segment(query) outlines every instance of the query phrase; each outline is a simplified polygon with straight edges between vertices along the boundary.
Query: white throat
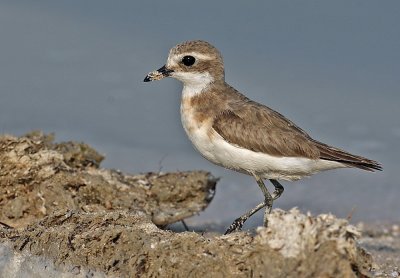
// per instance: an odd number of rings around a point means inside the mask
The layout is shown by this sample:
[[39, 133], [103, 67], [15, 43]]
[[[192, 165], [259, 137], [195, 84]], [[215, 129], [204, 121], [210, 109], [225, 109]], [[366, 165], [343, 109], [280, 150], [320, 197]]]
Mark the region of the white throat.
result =
[[214, 78], [207, 72], [199, 73], [201, 72], [174, 72], [172, 76], [172, 77], [182, 81], [183, 85], [182, 97], [190, 97], [198, 94], [205, 90], [214, 80]]

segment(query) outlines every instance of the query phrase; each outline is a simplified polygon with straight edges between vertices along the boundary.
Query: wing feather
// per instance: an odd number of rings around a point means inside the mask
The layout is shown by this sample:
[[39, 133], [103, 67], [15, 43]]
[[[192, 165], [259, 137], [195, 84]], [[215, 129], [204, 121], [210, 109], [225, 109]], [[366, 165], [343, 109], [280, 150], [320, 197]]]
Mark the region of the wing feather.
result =
[[227, 108], [215, 116], [212, 127], [218, 133], [228, 142], [237, 146], [279, 157], [304, 157], [312, 159], [320, 159], [340, 162], [350, 167], [354, 167], [370, 171], [378, 170], [382, 170], [381, 166], [378, 162], [359, 156], [351, 154], [343, 150], [322, 143], [313, 139], [303, 130], [282, 115], [266, 106], [259, 104], [244, 97], [229, 104]]

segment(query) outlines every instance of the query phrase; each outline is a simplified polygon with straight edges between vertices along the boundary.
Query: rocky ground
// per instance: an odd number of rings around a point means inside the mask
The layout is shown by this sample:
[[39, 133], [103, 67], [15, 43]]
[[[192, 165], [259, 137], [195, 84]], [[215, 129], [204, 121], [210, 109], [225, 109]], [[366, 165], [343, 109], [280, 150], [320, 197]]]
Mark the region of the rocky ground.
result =
[[358, 223], [358, 228], [363, 231], [362, 236], [358, 241], [361, 246], [371, 254], [374, 260], [374, 268], [373, 275], [379, 277], [400, 277], [400, 228], [398, 224], [370, 224]]
[[169, 225], [191, 216], [206, 208], [214, 196], [217, 180], [208, 173], [199, 171], [172, 173], [154, 173], [130, 175], [99, 167], [103, 157], [86, 144], [73, 142], [53, 143], [53, 137], [36, 132], [20, 137], [0, 136], [0, 277], [133, 277], [231, 277], [375, 277], [399, 277], [400, 249], [399, 227], [395, 225], [384, 226], [360, 224], [357, 228], [331, 215], [312, 216], [303, 214], [295, 209], [287, 212], [275, 209], [270, 217], [268, 229], [261, 227], [252, 233], [246, 232], [235, 233], [225, 236], [211, 230], [204, 232], [174, 232], [168, 229]]

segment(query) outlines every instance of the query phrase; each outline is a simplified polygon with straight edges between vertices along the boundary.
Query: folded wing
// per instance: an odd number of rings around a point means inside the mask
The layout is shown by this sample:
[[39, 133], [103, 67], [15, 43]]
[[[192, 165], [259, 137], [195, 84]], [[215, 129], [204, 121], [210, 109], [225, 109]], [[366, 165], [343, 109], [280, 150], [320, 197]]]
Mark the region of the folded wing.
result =
[[243, 105], [239, 103], [231, 103], [228, 108], [214, 118], [213, 126], [214, 130], [222, 136], [227, 142], [256, 152], [260, 152], [279, 157], [304, 157], [312, 159], [320, 159], [340, 162], [348, 166], [362, 169], [370, 171], [378, 170], [382, 170], [381, 165], [375, 161], [340, 150], [312, 139], [308, 134], [282, 115], [275, 111], [267, 107], [247, 99], [245, 99], [246, 103], [246, 110]]

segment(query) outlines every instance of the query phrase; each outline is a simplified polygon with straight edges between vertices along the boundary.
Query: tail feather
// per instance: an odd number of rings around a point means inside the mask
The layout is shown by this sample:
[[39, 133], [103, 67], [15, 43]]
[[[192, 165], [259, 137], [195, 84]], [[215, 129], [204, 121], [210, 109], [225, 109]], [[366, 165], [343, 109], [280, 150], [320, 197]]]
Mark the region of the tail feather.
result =
[[365, 157], [354, 155], [340, 149], [332, 147], [328, 145], [318, 142], [316, 142], [318, 148], [320, 152], [320, 158], [324, 160], [336, 161], [342, 163], [351, 167], [359, 168], [365, 170], [373, 172], [376, 171], [382, 171], [383, 169], [381, 164], [376, 161], [365, 158]]

